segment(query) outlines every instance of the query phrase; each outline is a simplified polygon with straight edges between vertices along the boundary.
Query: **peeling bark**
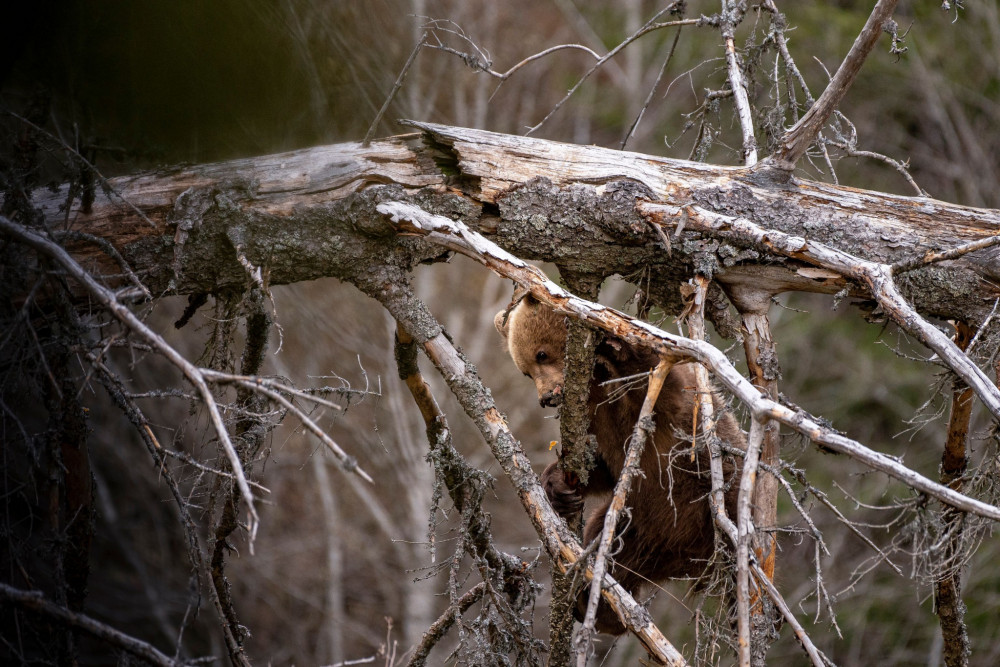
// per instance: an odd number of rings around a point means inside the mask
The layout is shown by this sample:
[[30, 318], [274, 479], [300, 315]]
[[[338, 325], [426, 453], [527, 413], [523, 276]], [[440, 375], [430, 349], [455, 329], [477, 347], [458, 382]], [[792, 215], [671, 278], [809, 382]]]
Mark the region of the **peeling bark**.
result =
[[[367, 148], [351, 142], [262, 157], [110, 179], [110, 193], [98, 193], [88, 213], [68, 197], [70, 189], [36, 191], [34, 201], [52, 223], [107, 239], [154, 293], [209, 293], [246, 284], [246, 270], [237, 259], [233, 243], [240, 243], [247, 262], [266, 271], [270, 285], [346, 274], [378, 252], [406, 265], [430, 258], [436, 250], [396, 239], [373, 207], [380, 201], [409, 199], [426, 210], [456, 217], [516, 255], [572, 267], [575, 272], [603, 275], [649, 269], [651, 297], [669, 312], [680, 311], [676, 286], [691, 276], [693, 264], [706, 274], [729, 282], [765, 280], [781, 288], [835, 293], [845, 286], [832, 276], [802, 275], [796, 262], [762, 253], [746, 253], [688, 231], [678, 234], [669, 257], [659, 246], [659, 237], [633, 209], [636, 198], [696, 205], [720, 214], [742, 216], [763, 227], [823, 242], [879, 263], [895, 263], [1000, 234], [1000, 212], [955, 205], [926, 198], [903, 197], [795, 179], [774, 179], [765, 173], [454, 127], [414, 123], [422, 132], [374, 142]], [[904, 295], [924, 314], [976, 323], [983, 321], [1000, 292], [1000, 251], [995, 246], [937, 265], [908, 272], [899, 282]], [[116, 276], [122, 269], [100, 247], [75, 240], [70, 248], [85, 265]]]

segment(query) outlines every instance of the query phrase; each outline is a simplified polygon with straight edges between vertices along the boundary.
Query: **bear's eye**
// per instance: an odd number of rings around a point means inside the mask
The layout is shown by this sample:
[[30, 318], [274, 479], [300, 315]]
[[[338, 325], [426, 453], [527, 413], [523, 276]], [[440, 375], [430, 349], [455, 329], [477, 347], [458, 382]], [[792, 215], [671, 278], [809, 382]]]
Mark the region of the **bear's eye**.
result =
[[548, 357], [547, 353], [544, 351], [538, 351], [535, 356], [536, 363], [543, 363]]

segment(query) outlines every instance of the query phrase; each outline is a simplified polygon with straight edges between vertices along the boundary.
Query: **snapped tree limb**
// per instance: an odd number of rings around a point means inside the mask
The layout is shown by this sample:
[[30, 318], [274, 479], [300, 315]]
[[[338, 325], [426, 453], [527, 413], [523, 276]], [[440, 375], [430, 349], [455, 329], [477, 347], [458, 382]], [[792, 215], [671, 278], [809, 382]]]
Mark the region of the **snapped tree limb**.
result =
[[[33, 200], [53, 228], [65, 227], [107, 240], [154, 294], [211, 293], [245, 286], [248, 272], [238, 256], [264, 271], [271, 286], [343, 274], [386, 231], [371, 202], [414, 197], [423, 208], [455, 216], [517, 256], [575, 266], [581, 273], [628, 274], [650, 266], [652, 302], [676, 313], [677, 284], [689, 278], [699, 245], [690, 230], [674, 238], [669, 257], [657, 245], [658, 235], [631, 210], [635, 196], [699, 207], [724, 215], [746, 217], [762, 227], [809, 238], [849, 251], [864, 247], [864, 259], [887, 264], [902, 263], [1000, 235], [1000, 212], [795, 179], [769, 180], [768, 174], [613, 150], [427, 123], [412, 123], [420, 133], [374, 141], [366, 148], [354, 142], [285, 153], [108, 179], [109, 193], [100, 190], [86, 212], [69, 187], [35, 191]], [[1000, 254], [994, 246], [908, 272], [899, 285], [914, 307], [923, 314], [981, 324], [1000, 295]], [[843, 280], [803, 272], [797, 263], [764, 255], [737, 263], [720, 260], [713, 277], [731, 284], [743, 281], [774, 289], [836, 293], [844, 287]], [[75, 241], [68, 248], [82, 265], [110, 276], [121, 274], [120, 264], [95, 244]]]

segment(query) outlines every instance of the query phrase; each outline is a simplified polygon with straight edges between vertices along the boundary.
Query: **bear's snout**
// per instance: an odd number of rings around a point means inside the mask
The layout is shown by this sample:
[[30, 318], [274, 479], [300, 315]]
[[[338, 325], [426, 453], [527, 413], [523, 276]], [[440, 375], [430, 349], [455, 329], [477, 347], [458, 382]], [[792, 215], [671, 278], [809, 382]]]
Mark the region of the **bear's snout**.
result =
[[561, 405], [563, 398], [561, 386], [557, 386], [553, 389], [546, 392], [540, 397], [539, 402], [542, 407], [557, 407]]

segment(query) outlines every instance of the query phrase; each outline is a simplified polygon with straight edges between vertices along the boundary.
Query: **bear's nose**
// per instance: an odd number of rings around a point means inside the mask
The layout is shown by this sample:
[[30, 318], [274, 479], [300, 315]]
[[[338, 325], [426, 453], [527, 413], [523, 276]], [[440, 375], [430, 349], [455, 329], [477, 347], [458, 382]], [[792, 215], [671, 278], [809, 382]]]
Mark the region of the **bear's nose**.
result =
[[539, 401], [542, 407], [557, 407], [562, 404], [563, 395], [562, 397], [561, 387], [556, 387], [556, 388], [542, 395]]

